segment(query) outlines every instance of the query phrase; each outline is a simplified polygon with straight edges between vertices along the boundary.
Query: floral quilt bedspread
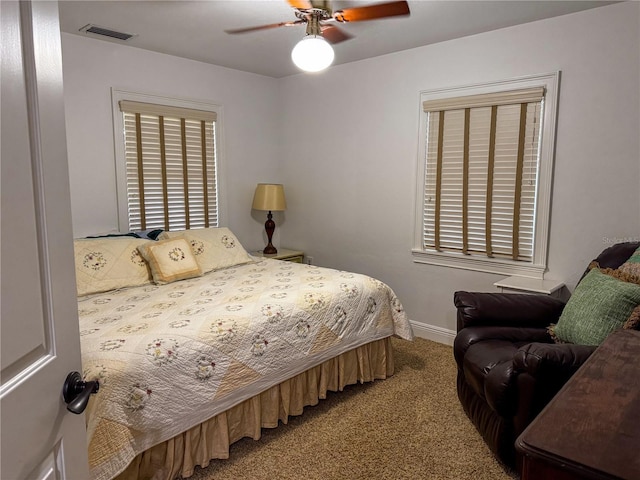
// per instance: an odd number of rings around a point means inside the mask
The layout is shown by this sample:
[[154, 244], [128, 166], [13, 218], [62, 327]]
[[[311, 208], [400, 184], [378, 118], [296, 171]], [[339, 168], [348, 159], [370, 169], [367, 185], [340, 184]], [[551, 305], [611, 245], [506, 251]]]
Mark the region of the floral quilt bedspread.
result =
[[275, 260], [266, 259], [166, 285], [150, 285], [125, 289], [79, 298], [80, 328], [84, 376], [86, 380], [100, 379], [100, 391], [91, 399], [86, 413], [91, 475], [93, 480], [109, 480], [123, 470], [136, 455], [301, 372], [360, 345], [392, 335], [411, 340], [414, 335], [401, 304], [392, 290], [382, 282], [365, 275]]

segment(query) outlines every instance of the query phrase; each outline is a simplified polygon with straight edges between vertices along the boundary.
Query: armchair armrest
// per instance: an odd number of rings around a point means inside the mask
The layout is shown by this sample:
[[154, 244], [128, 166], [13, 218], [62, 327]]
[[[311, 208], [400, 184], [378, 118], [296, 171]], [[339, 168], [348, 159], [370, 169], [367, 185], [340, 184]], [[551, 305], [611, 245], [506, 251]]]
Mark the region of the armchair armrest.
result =
[[595, 350], [596, 346], [575, 345], [575, 344], [533, 343], [521, 346], [512, 358], [512, 368], [517, 379], [519, 396], [518, 410], [514, 418], [514, 425], [516, 434], [521, 433], [526, 427], [559, 391]]
[[463, 328], [456, 336], [453, 344], [454, 353], [454, 357], [458, 365], [462, 366], [463, 359], [469, 347], [477, 343], [485, 341], [502, 341], [522, 345], [526, 343], [537, 342], [545, 342], [552, 343], [553, 341], [546, 328], [540, 327], [527, 327], [497, 326], [488, 326], [484, 326]]
[[563, 385], [580, 367], [595, 350], [598, 346], [567, 344], [530, 343], [520, 348], [516, 353], [513, 360], [514, 370], [518, 372], [525, 372], [536, 378], [544, 377], [545, 381], [558, 382]]
[[561, 300], [544, 295], [493, 293], [486, 293], [459, 291], [454, 293], [454, 303], [457, 309], [457, 331], [470, 326], [481, 326], [485, 325], [498, 326], [533, 327], [545, 327], [557, 321], [565, 305]]

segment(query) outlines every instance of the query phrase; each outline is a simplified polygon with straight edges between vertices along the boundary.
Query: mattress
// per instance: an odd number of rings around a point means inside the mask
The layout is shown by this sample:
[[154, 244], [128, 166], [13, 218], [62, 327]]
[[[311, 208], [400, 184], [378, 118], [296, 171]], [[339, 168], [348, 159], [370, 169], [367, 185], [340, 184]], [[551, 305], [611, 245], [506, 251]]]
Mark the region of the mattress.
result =
[[384, 283], [365, 275], [267, 259], [212, 272], [200, 277], [164, 285], [149, 285], [118, 290], [79, 298], [80, 328], [84, 379], [97, 379], [101, 382], [100, 392], [91, 399], [86, 414], [91, 478], [95, 480], [108, 480], [119, 474], [139, 454], [323, 362], [362, 345], [393, 335], [407, 339], [414, 337], [401, 304], [392, 290]]

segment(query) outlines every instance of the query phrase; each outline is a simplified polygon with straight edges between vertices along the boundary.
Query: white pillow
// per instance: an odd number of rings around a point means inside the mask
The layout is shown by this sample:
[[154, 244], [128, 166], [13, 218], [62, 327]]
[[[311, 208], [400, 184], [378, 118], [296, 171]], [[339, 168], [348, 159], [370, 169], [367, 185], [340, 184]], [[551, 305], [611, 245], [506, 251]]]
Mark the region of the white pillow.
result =
[[138, 247], [138, 249], [149, 265], [155, 284], [164, 284], [179, 280], [196, 277], [202, 275], [202, 271], [191, 249], [189, 242], [183, 238], [176, 238], [157, 241], [148, 241]]
[[220, 269], [253, 262], [254, 260], [246, 251], [235, 236], [228, 228], [222, 227], [213, 227], [211, 228], [186, 230], [184, 231], [165, 231], [159, 237], [160, 239], [175, 238], [183, 237], [189, 241], [193, 252], [204, 274], [205, 273]]
[[109, 238], [81, 239], [74, 240], [74, 247], [77, 290], [79, 296], [107, 291], [119, 288], [151, 284], [150, 272], [146, 262], [139, 253], [137, 247], [149, 241], [143, 239], [128, 237], [111, 237]]

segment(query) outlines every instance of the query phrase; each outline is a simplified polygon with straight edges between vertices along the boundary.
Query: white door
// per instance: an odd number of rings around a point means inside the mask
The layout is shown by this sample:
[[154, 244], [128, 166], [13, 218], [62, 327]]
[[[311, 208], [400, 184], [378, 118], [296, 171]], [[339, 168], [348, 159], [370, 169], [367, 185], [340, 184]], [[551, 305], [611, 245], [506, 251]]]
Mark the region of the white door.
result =
[[1, 380], [0, 392], [1, 430], [0, 478], [4, 480], [61, 479], [84, 480], [88, 478], [87, 452], [84, 417], [67, 412], [61, 393], [64, 381], [70, 371], [81, 371], [80, 351], [75, 288], [73, 251], [62, 83], [61, 50], [57, 3], [46, 1], [32, 3], [0, 0], [1, 35], [1, 226], [0, 251], [1, 273]]

